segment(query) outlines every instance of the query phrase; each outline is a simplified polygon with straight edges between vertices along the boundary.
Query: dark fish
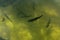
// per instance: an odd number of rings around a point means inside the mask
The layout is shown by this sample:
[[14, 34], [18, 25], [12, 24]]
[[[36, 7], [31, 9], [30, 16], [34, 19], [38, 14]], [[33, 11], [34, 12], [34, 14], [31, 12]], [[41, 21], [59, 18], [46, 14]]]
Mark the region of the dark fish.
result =
[[9, 18], [7, 14], [4, 13], [4, 15], [8, 20], [12, 22], [10, 18]]
[[50, 24], [51, 20], [50, 19], [50, 17], [46, 26], [48, 28]]
[[40, 16], [29, 20], [28, 21], [28, 22], [32, 22], [42, 17], [43, 15]]

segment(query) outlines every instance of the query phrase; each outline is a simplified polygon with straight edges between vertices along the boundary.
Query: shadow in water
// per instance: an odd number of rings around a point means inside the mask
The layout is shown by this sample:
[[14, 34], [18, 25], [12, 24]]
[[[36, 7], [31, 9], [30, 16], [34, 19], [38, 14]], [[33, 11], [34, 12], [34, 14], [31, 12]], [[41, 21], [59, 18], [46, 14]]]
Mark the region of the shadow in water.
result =
[[1, 40], [6, 40], [1, 37], [0, 38], [0, 39]]

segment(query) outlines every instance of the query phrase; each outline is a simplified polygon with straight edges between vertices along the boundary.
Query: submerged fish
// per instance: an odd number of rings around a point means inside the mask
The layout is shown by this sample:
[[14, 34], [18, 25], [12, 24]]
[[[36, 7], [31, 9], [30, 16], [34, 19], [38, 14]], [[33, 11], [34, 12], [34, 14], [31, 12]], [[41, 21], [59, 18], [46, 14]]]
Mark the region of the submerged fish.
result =
[[50, 17], [46, 26], [48, 28], [51, 22], [51, 21]]
[[[11, 22], [12, 22], [12, 21], [7, 14], [4, 13], [3, 15]], [[5, 20], [4, 18], [3, 21]]]
[[43, 15], [40, 16], [29, 20], [28, 21], [28, 22], [32, 22], [42, 17]]

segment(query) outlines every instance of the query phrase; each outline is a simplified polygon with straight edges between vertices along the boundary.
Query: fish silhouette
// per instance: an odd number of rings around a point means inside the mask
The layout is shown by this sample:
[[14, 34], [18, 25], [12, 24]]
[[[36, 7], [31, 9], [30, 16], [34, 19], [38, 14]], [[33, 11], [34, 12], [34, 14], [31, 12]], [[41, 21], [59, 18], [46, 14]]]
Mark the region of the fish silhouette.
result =
[[8, 20], [12, 22], [12, 21], [8, 16], [8, 15], [4, 13], [4, 15]]
[[48, 28], [50, 24], [51, 20], [50, 17], [46, 26]]
[[40, 16], [29, 20], [28, 21], [28, 22], [32, 22], [42, 17], [43, 15]]

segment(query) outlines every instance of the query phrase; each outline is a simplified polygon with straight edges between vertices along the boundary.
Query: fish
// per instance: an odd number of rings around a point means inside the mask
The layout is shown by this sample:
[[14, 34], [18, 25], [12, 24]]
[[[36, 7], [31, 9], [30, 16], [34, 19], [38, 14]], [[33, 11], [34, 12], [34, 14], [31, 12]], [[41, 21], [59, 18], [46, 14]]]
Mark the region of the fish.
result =
[[51, 21], [50, 17], [46, 26], [48, 28], [51, 22]]
[[34, 18], [28, 20], [28, 22], [32, 22], [35, 21], [43, 16], [42, 14], [41, 16]]
[[8, 16], [8, 15], [4, 13], [3, 15], [10, 21], [12, 22], [12, 21]]

